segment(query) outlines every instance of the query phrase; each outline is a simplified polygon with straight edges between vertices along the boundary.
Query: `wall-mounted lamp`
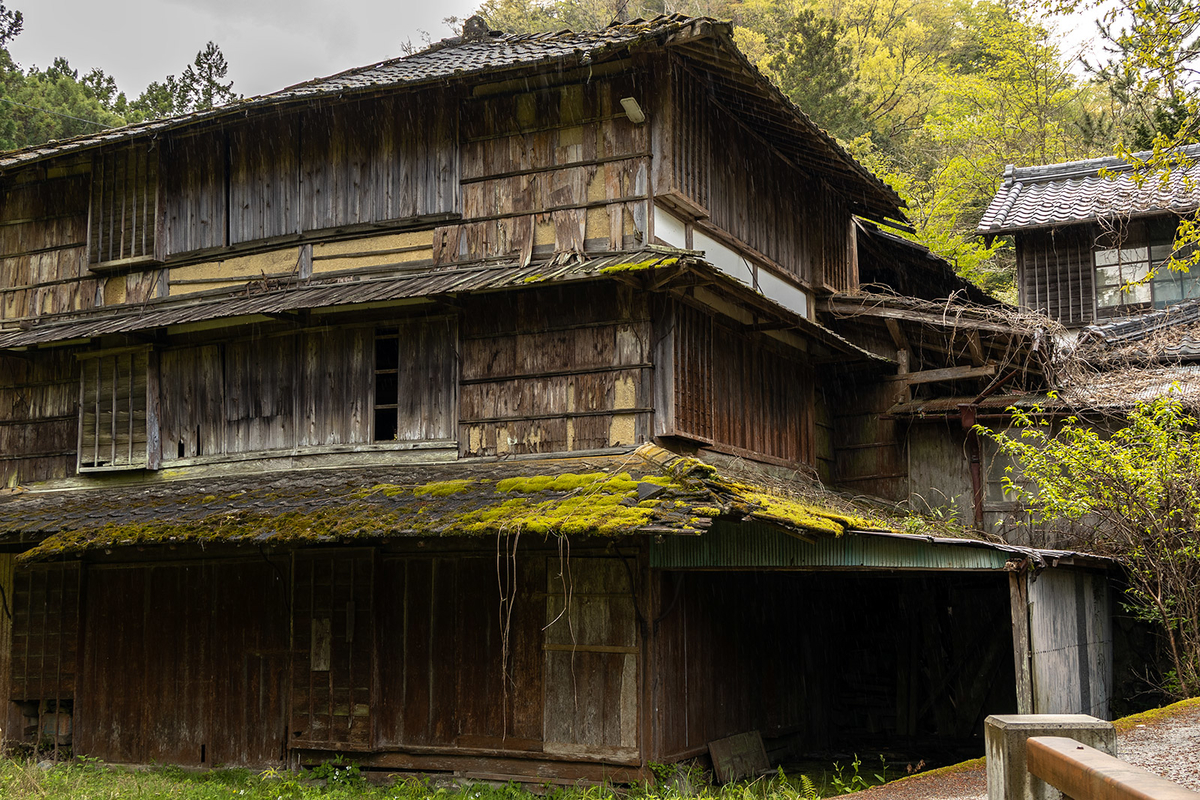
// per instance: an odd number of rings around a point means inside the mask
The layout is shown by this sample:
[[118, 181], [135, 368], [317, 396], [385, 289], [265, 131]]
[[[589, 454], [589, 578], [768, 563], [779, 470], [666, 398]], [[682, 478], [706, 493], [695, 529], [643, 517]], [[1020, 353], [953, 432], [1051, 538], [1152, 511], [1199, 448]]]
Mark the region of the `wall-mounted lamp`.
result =
[[626, 97], [619, 100], [629, 120], [635, 124], [640, 124], [644, 122], [646, 117], [635, 98], [631, 97]]

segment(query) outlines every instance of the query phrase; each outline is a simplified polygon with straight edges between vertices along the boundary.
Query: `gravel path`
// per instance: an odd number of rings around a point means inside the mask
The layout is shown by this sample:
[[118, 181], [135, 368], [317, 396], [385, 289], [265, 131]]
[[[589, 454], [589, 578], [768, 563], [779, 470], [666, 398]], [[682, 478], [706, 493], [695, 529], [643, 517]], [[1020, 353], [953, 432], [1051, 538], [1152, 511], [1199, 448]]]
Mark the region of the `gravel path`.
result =
[[[1196, 791], [1200, 791], [1200, 699], [1193, 699], [1117, 721], [1118, 739], [1118, 757], [1132, 764], [1161, 775]], [[906, 779], [858, 793], [854, 797], [864, 800], [986, 800], [987, 792], [984, 759], [977, 760]]]

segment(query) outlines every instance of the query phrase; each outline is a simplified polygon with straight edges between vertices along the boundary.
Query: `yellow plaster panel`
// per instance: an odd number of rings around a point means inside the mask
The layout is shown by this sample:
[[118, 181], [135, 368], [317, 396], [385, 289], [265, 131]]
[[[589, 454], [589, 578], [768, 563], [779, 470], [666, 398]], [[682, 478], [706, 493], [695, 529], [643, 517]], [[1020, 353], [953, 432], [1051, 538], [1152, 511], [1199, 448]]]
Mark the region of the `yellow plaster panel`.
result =
[[636, 382], [631, 378], [625, 377], [614, 380], [614, 394], [613, 409], [628, 409], [637, 407], [637, 387]]
[[231, 281], [229, 282], [214, 282], [195, 284], [170, 284], [169, 289], [169, 296], [178, 296], [217, 289], [220, 289], [244, 286], [247, 281]]
[[119, 277], [111, 277], [105, 280], [103, 292], [103, 301], [105, 306], [111, 306], [123, 304], [126, 300], [126, 288], [124, 275]]
[[422, 246], [432, 248], [432, 233], [428, 230], [381, 235], [334, 242], [313, 244], [313, 253], [315, 257], [372, 252], [382, 250]]
[[534, 245], [553, 245], [555, 242], [555, 228], [548, 215], [544, 215], [538, 218], [535, 224], [535, 234]]
[[609, 232], [609, 219], [607, 207], [595, 207], [587, 209], [585, 227], [585, 239], [595, 239], [602, 238], [607, 239]]
[[366, 254], [360, 256], [337, 258], [325, 260], [314, 261], [312, 269], [313, 274], [356, 269], [385, 265], [409, 263], [423, 261], [428, 261], [432, 259], [432, 249], [399, 253]]
[[636, 414], [618, 414], [612, 416], [610, 420], [609, 445], [614, 446], [635, 444], [636, 434]]

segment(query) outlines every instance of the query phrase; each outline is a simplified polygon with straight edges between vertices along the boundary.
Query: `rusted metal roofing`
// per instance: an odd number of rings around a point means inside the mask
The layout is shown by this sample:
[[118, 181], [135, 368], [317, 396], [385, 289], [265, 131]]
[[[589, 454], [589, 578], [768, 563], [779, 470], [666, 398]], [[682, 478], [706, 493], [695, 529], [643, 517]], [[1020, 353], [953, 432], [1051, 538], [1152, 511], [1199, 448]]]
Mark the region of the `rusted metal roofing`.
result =
[[700, 537], [670, 537], [651, 543], [650, 566], [665, 569], [852, 569], [994, 571], [1011, 569], [1010, 563], [1028, 560], [1037, 567], [1054, 566], [1065, 563], [1093, 567], [1108, 567], [1111, 559], [1079, 552], [1029, 548], [974, 539], [902, 534], [877, 531], [851, 531], [841, 537], [822, 537], [809, 544], [768, 527], [751, 523], [735, 525], [719, 521]]
[[887, 359], [861, 348], [829, 329], [793, 313], [702, 259], [696, 252], [655, 246], [634, 251], [587, 258], [570, 252], [523, 266], [519, 261], [489, 262], [432, 269], [405, 270], [380, 276], [344, 276], [321, 280], [268, 281], [230, 290], [217, 290], [194, 296], [154, 299], [138, 305], [51, 315], [20, 321], [18, 328], [0, 329], [0, 351], [112, 335], [135, 333], [219, 319], [272, 315], [316, 309], [530, 287], [536, 285], [653, 274], [656, 269], [700, 272], [710, 282], [720, 284], [770, 310], [792, 326], [836, 351], [870, 361], [891, 363]]
[[[297, 84], [274, 93], [240, 100], [214, 109], [166, 119], [154, 120], [0, 154], [0, 172], [47, 158], [136, 138], [154, 137], [171, 130], [250, 113], [258, 109], [367, 92], [465, 80], [498, 79], [503, 71], [588, 67], [637, 47], [682, 43], [680, 53], [702, 41], [712, 90], [763, 137], [806, 169], [839, 182], [839, 189], [847, 192], [853, 211], [872, 218], [902, 220], [903, 201], [894, 190], [851, 157], [831, 136], [819, 128], [744, 57], [733, 42], [731, 25], [708, 18], [674, 14], [617, 24], [596, 31], [513, 34], [494, 32], [480, 38], [449, 38], [421, 52]], [[725, 63], [714, 66], [710, 58], [719, 54]], [[729, 81], [718, 75], [728, 71]]]
[[635, 450], [619, 454], [577, 458], [493, 460], [421, 465], [243, 474], [173, 481], [151, 474], [142, 485], [0, 494], [0, 540], [34, 545], [22, 558], [28, 561], [93, 550], [133, 546], [224, 543], [293, 545], [379, 540], [408, 536], [502, 535], [511, 533], [600, 535], [655, 534], [700, 535], [716, 520], [757, 522], [811, 540], [817, 535], [839, 535], [850, 529], [882, 528], [886, 525], [812, 482], [795, 480], [796, 495], [775, 483], [769, 488], [727, 479], [711, 465], [645, 444]]
[[[1182, 214], [1200, 207], [1200, 149], [1200, 144], [1181, 147], [1179, 155], [1190, 162], [1186, 169], [1174, 170], [1166, 176], [1138, 173], [1136, 164], [1150, 157], [1150, 152], [1135, 153], [1132, 160], [1109, 157], [1041, 166], [1016, 168], [1011, 165], [1005, 171], [1003, 183], [981, 220], [977, 232], [986, 235], [1004, 234], [1026, 229], [1050, 227], [1110, 218], [1136, 216], [1168, 211]], [[1101, 170], [1112, 174], [1101, 177]]]

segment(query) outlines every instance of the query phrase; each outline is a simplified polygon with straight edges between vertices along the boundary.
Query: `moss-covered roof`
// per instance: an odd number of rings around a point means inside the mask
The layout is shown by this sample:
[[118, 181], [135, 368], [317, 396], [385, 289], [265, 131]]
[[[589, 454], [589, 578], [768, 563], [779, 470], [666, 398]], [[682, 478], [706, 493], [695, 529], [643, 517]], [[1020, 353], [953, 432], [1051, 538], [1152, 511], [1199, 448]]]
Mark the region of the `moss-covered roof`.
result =
[[519, 531], [543, 535], [701, 534], [716, 519], [767, 523], [799, 536], [839, 535], [850, 529], [886, 529], [880, 519], [853, 513], [849, 506], [806, 482], [803, 494], [725, 476], [711, 465], [647, 444], [627, 454], [599, 457], [302, 471], [184, 480], [162, 480], [138, 486], [22, 493], [0, 500], [0, 540], [30, 543], [21, 560], [32, 561], [97, 549], [157, 544], [216, 543], [290, 544], [375, 540], [404, 536], [493, 535]]

